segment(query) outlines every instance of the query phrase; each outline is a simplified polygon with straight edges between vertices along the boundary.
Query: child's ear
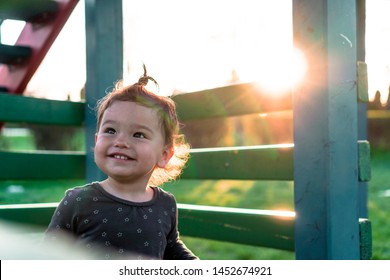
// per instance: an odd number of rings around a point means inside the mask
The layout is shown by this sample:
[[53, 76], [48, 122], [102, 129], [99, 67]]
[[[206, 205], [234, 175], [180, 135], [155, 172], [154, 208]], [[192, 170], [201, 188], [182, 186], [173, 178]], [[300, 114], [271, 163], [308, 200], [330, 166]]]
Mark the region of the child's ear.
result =
[[157, 163], [157, 165], [159, 168], [163, 168], [167, 165], [169, 161], [172, 157], [174, 154], [174, 147], [166, 147], [163, 151], [162, 155], [160, 159]]

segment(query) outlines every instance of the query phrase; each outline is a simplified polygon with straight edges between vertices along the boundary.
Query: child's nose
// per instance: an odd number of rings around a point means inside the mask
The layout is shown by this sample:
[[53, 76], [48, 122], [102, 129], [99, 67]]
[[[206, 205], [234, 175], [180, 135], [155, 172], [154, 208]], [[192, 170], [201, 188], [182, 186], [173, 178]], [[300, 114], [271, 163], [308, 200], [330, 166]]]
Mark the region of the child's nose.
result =
[[130, 146], [130, 140], [128, 136], [122, 133], [120, 133], [115, 140], [115, 147], [124, 148], [129, 148]]

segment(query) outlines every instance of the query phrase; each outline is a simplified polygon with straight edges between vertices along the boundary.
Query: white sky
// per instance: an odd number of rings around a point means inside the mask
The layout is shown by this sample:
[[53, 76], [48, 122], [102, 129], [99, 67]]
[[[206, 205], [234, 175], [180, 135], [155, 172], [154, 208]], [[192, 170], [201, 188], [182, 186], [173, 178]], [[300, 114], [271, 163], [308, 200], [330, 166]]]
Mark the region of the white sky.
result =
[[378, 89], [381, 93], [381, 99], [383, 103], [387, 100], [390, 83], [390, 19], [389, 15], [390, 11], [390, 0], [366, 0], [366, 12], [367, 16], [366, 31], [366, 61], [368, 69], [369, 89], [370, 96], [373, 98]]
[[[291, 1], [279, 0], [269, 1], [247, 0], [203, 0], [193, 1], [167, 0], [163, 1], [153, 0], [123, 1], [125, 14], [124, 25], [125, 57], [127, 61], [124, 79], [129, 83], [134, 83], [142, 73], [142, 61], [147, 65], [149, 74], [156, 78], [159, 83], [162, 94], [170, 94], [174, 91], [186, 92], [225, 85], [232, 81], [232, 71], [236, 72], [242, 83], [255, 80], [263, 83], [267, 89], [277, 90], [290, 85], [299, 68], [291, 62], [291, 48], [292, 42], [291, 25]], [[69, 94], [73, 101], [79, 101], [79, 92], [85, 81], [85, 61], [84, 2], [80, 1], [75, 10], [34, 77], [28, 86], [27, 91], [35, 96], [56, 99], [66, 99]], [[390, 78], [390, 18], [386, 15], [390, 10], [390, 0], [367, 0], [366, 61], [368, 65], [369, 92], [372, 99], [377, 89], [383, 92], [382, 101], [386, 101]], [[11, 33], [2, 32], [2, 39], [4, 43], [15, 40], [15, 30]], [[8, 28], [4, 25], [3, 32]]]

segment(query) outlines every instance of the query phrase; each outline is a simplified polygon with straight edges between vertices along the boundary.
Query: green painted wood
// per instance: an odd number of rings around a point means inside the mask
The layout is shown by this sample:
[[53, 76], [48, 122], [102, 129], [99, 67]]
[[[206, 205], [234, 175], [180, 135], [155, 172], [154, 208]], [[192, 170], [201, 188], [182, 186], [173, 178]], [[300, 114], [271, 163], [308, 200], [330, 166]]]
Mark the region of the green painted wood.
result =
[[[293, 145], [273, 145], [271, 146], [263, 146], [192, 150], [190, 159], [188, 165], [181, 176], [182, 179], [230, 179], [253, 180], [259, 179], [268, 180], [292, 180], [293, 170]], [[0, 179], [39, 179], [74, 178], [83, 178], [85, 169], [81, 166], [85, 163], [85, 155], [81, 153], [76, 153], [40, 152], [36, 153], [6, 152], [0, 152]], [[261, 163], [261, 168], [256, 163]], [[262, 164], [264, 161], [268, 164]]]
[[32, 54], [32, 50], [30, 47], [26, 46], [16, 46], [0, 44], [0, 63], [3, 64], [19, 64], [26, 61], [31, 55]]
[[359, 61], [357, 63], [357, 85], [358, 101], [361, 102], [365, 102], [365, 103], [369, 102], [368, 85], [367, 65], [365, 62]]
[[360, 243], [360, 259], [365, 260], [370, 260], [372, 257], [372, 229], [371, 222], [369, 219], [365, 219], [361, 218], [363, 219], [359, 219], [359, 223]]
[[35, 203], [33, 204], [20, 204], [4, 205], [0, 205], [0, 220], [4, 221], [16, 223], [24, 225], [31, 225], [36, 227], [29, 227], [25, 230], [32, 230], [41, 231], [49, 225], [51, 218], [58, 203]]
[[[365, 68], [365, 73], [359, 75], [359, 64], [358, 67], [358, 101], [359, 101], [359, 96], [363, 94], [364, 97], [363, 100], [367, 100], [366, 102], [359, 102], [358, 103], [358, 140], [364, 140], [368, 139], [368, 120], [367, 116], [368, 102], [368, 84], [367, 71]], [[366, 0], [356, 0], [356, 7], [357, 19], [356, 23], [357, 37], [357, 60], [365, 64], [365, 56], [366, 50], [365, 46], [366, 36], [365, 37], [366, 29]], [[359, 182], [359, 217], [368, 217], [368, 182]]]
[[30, 22], [41, 22], [47, 19], [58, 11], [58, 4], [56, 1], [44, 0], [14, 0], [10, 1], [0, 1], [0, 18], [5, 19], [9, 19], [25, 21]]
[[250, 180], [262, 179], [263, 180], [293, 180], [293, 144], [286, 144], [284, 145], [274, 145], [220, 148], [197, 149], [191, 150], [191, 156], [187, 166], [181, 176], [182, 179], [227, 179]]
[[291, 110], [292, 106], [291, 92], [279, 95], [271, 95], [261, 91], [256, 84], [239, 84], [189, 93], [182, 94], [174, 96], [173, 99], [177, 105], [177, 111], [180, 121], [218, 117], [236, 116], [241, 115], [257, 113], [263, 113], [287, 110]]
[[[294, 250], [294, 213], [287, 211], [274, 211], [217, 207], [178, 204], [179, 214], [179, 228], [181, 235], [197, 237], [222, 241], [281, 249], [292, 251]], [[48, 225], [56, 207], [57, 203], [44, 203], [40, 204], [0, 205], [0, 219], [6, 221], [45, 227]]]
[[[86, 157], [86, 181], [102, 180], [106, 176], [95, 166], [92, 150], [95, 144], [96, 122], [96, 116], [95, 111], [89, 108], [96, 108], [96, 102], [104, 96], [106, 92], [113, 88], [115, 82], [123, 78], [123, 34], [122, 1], [88, 0], [85, 3], [86, 52], [86, 72], [87, 76], [86, 83], [86, 106], [85, 117]], [[140, 76], [143, 74], [142, 65], [140, 65]]]
[[[293, 180], [293, 145], [276, 145], [201, 149], [195, 149], [191, 151], [191, 156], [187, 166], [184, 170], [181, 179], [210, 179], [214, 180], [223, 179], [252, 180]], [[50, 152], [12, 152], [0, 151], [0, 179], [49, 179], [70, 178], [83, 179], [85, 157], [84, 153]], [[371, 177], [370, 158], [370, 148], [369, 143], [365, 141], [361, 141], [358, 145], [359, 151], [359, 179], [368, 181]], [[261, 168], [255, 163], [267, 163], [261, 164]]]
[[41, 180], [50, 179], [81, 179], [85, 178], [85, 155], [81, 153], [53, 152], [10, 152], [0, 151], [0, 180], [27, 179], [37, 179]]
[[186, 235], [195, 237], [259, 246], [294, 251], [294, 213], [287, 211], [274, 211], [243, 209], [238, 209], [222, 207], [187, 205], [179, 204], [179, 229], [182, 235]]
[[[179, 214], [179, 230], [182, 235], [236, 243], [294, 251], [294, 227], [295, 213], [290, 211], [261, 210], [223, 207], [205, 206], [182, 204], [178, 204]], [[35, 226], [33, 227], [22, 227], [27, 232], [42, 232], [48, 225], [58, 203], [38, 203], [34, 204], [24, 204], [0, 205], [0, 220], [25, 225]], [[359, 219], [360, 245], [360, 249], [361, 259], [372, 259], [372, 232], [370, 219]]]
[[35, 98], [11, 94], [0, 94], [0, 122], [7, 122], [30, 123], [38, 124], [80, 126], [84, 123], [84, 104], [79, 102], [60, 101]]
[[368, 141], [360, 140], [362, 141], [358, 141], [358, 159], [359, 181], [363, 182], [367, 182], [371, 180], [371, 163], [370, 148], [370, 144]]
[[295, 250], [297, 259], [360, 259], [358, 219], [359, 212], [358, 150], [356, 146], [358, 133], [357, 124], [357, 94], [356, 77], [357, 73], [356, 26], [356, 0], [321, 0], [317, 1], [305, 0], [294, 0], [293, 5], [294, 45], [304, 52], [308, 66], [306, 82], [294, 91], [294, 198], [297, 217], [295, 225]]

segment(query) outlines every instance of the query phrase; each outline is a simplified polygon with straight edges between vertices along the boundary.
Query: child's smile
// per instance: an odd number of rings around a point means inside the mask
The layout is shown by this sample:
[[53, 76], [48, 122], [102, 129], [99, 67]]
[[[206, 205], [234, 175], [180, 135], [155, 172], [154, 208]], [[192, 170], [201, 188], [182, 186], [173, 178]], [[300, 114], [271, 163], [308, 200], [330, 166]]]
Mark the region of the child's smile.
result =
[[111, 153], [113, 154], [109, 154], [109, 157], [119, 160], [126, 161], [136, 160], [130, 156], [127, 155], [122, 153]]
[[114, 154], [109, 156], [119, 160], [123, 160], [125, 161], [132, 160], [132, 158], [130, 158], [124, 155], [118, 154]]

